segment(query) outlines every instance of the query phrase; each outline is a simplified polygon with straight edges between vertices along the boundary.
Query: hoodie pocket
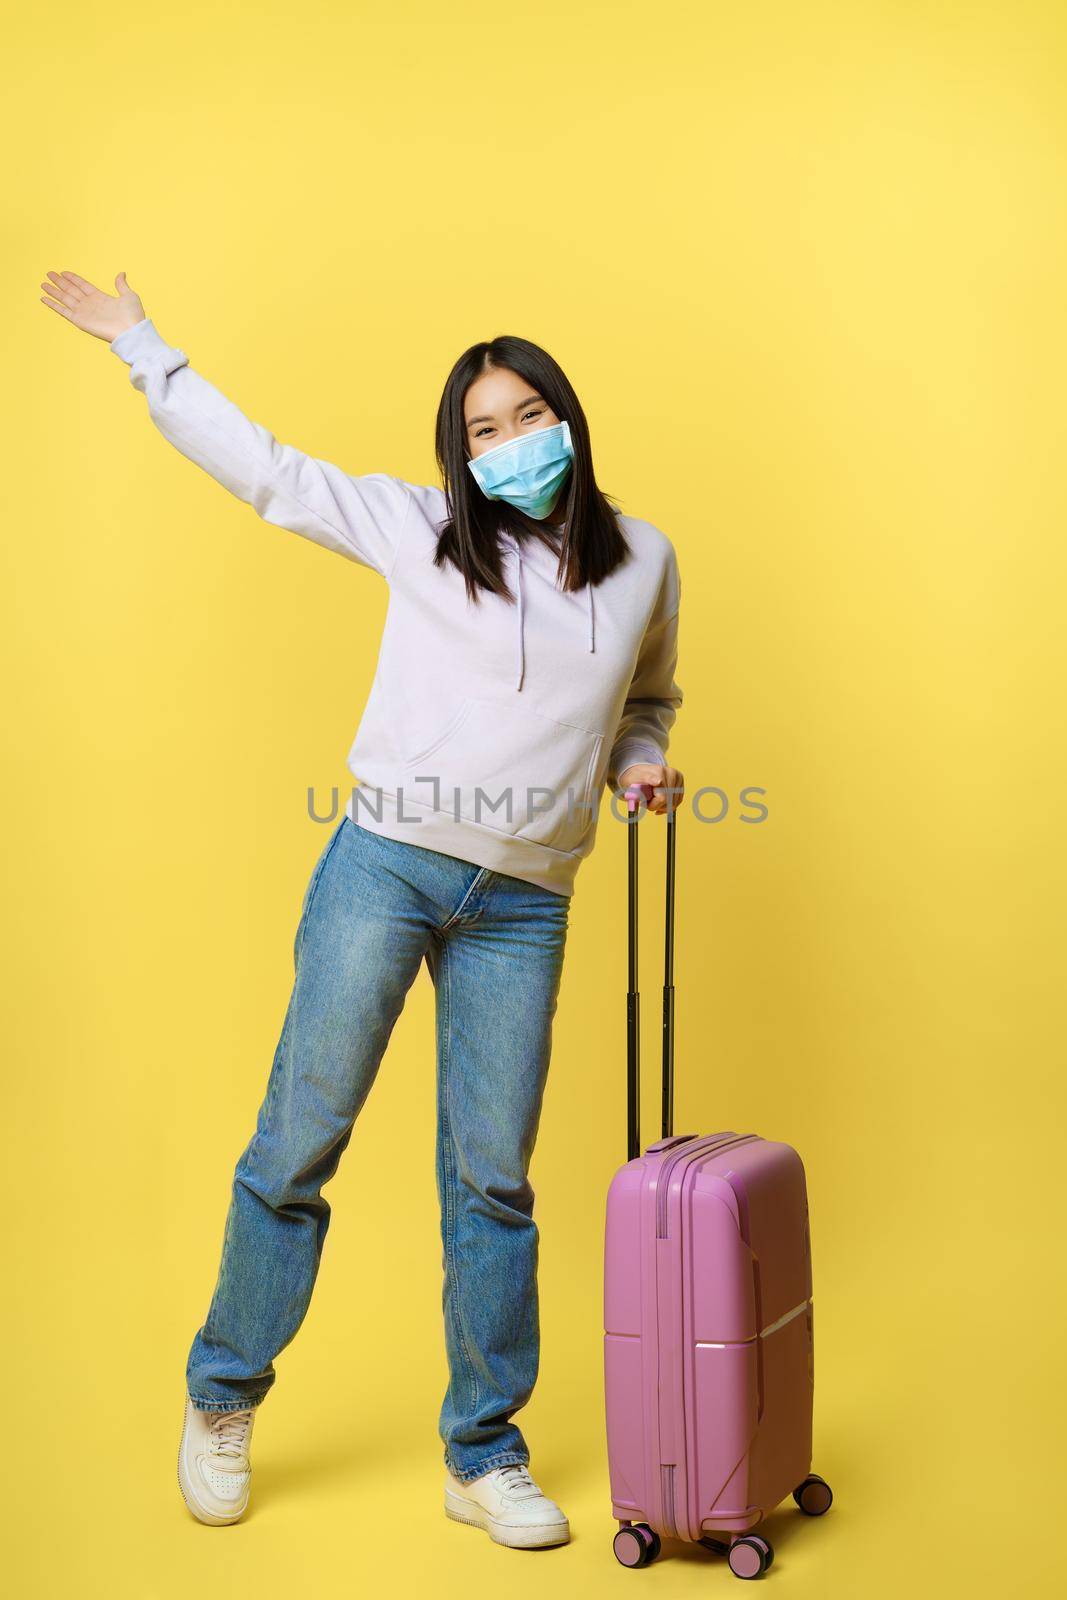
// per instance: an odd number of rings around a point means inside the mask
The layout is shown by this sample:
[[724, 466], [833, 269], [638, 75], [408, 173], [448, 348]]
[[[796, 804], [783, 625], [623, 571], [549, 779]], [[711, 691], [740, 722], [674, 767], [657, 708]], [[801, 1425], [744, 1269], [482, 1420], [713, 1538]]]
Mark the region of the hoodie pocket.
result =
[[431, 744], [405, 762], [404, 790], [411, 800], [475, 824], [565, 852], [576, 848], [591, 822], [594, 780], [604, 736], [514, 705], [467, 698]]

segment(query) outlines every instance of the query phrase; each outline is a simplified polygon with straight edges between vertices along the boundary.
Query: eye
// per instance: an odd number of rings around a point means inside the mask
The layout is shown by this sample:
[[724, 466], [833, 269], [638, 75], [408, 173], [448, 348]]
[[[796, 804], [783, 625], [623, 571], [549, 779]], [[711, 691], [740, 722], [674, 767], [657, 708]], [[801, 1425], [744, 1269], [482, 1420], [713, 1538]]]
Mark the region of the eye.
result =
[[[528, 418], [542, 416], [546, 413], [547, 406], [540, 409], [532, 408], [523, 414], [521, 420], [524, 421]], [[493, 431], [491, 426], [487, 425], [476, 430], [474, 437], [479, 438], [489, 432]]]

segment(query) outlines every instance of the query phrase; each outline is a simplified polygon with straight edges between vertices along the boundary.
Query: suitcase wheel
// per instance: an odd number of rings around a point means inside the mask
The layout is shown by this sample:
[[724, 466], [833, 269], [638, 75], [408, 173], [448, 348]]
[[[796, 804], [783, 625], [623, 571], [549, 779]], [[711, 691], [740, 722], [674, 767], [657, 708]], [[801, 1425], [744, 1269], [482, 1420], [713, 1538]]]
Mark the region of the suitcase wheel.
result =
[[613, 1539], [613, 1550], [617, 1560], [624, 1566], [634, 1568], [646, 1566], [660, 1554], [661, 1542], [657, 1533], [646, 1524], [637, 1523], [620, 1528]]
[[773, 1549], [769, 1542], [760, 1535], [747, 1535], [734, 1540], [729, 1549], [728, 1560], [731, 1570], [736, 1577], [749, 1580], [761, 1577], [773, 1562]]
[[807, 1516], [820, 1516], [830, 1509], [833, 1499], [833, 1495], [829, 1485], [819, 1475], [811, 1474], [793, 1492], [793, 1497], [800, 1510]]

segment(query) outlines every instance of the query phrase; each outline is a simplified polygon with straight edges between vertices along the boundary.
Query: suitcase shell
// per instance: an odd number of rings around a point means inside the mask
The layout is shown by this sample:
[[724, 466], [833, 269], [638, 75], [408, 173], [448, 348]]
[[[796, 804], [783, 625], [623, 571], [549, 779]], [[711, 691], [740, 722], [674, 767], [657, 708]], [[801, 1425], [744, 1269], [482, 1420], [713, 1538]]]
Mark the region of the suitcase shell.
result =
[[628, 1162], [616, 1172], [607, 1193], [603, 1308], [605, 1411], [616, 1558], [626, 1566], [642, 1566], [659, 1553], [661, 1535], [699, 1543], [726, 1554], [736, 1577], [760, 1577], [775, 1559], [769, 1540], [752, 1530], [790, 1493], [806, 1516], [822, 1516], [834, 1499], [826, 1481], [811, 1472], [814, 1375], [812, 1273], [805, 1171], [799, 1154], [789, 1144], [729, 1131], [704, 1136], [673, 1133], [675, 810], [668, 807], [663, 1006], [662, 1137], [642, 1152], [640, 1140], [638, 942], [638, 805], [643, 785], [625, 791], [629, 809], [629, 987], [627, 997]]
[[749, 1530], [809, 1476], [812, 1447], [813, 1363], [812, 1281], [805, 1176], [800, 1156], [787, 1144], [727, 1132], [702, 1137], [687, 1135], [663, 1138], [617, 1171], [608, 1193], [605, 1236], [604, 1341], [606, 1420], [613, 1515], [622, 1523], [645, 1522], [658, 1533], [690, 1541]]

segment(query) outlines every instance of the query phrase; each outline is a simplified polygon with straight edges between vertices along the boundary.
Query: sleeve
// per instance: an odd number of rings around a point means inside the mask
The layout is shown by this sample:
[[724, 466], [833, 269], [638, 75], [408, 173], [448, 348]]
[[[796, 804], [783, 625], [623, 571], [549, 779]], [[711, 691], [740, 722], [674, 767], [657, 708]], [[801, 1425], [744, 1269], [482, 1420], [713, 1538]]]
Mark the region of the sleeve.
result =
[[672, 560], [670, 580], [665, 587], [667, 615], [661, 616], [659, 606], [644, 635], [610, 755], [607, 780], [612, 789], [616, 788], [619, 774], [635, 763], [666, 765], [670, 733], [683, 700], [683, 693], [675, 677], [678, 655], [678, 627], [680, 591], [676, 565]]
[[151, 417], [157, 428], [180, 452], [203, 468], [236, 497], [249, 504], [264, 521], [290, 530], [388, 577], [395, 558], [412, 499], [410, 489], [402, 480], [383, 473], [351, 476], [335, 465], [278, 442], [267, 428], [253, 421], [190, 365], [185, 352], [166, 343], [148, 317], [116, 336], [108, 347], [130, 367], [130, 383], [145, 395]]

